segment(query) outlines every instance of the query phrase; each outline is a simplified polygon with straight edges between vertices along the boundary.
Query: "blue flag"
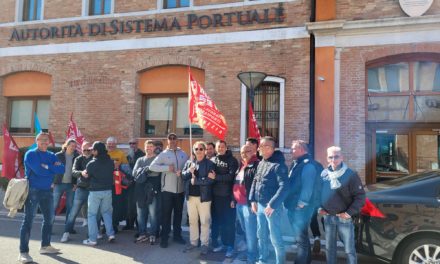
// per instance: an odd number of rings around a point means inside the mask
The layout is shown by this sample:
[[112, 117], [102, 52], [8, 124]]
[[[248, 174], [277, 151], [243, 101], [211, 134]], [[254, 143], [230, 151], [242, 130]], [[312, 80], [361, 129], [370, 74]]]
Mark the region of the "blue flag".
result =
[[[36, 112], [34, 114], [34, 135], [35, 137], [42, 131], [40, 123]], [[37, 144], [35, 143], [29, 147], [29, 149], [33, 149], [37, 148]]]

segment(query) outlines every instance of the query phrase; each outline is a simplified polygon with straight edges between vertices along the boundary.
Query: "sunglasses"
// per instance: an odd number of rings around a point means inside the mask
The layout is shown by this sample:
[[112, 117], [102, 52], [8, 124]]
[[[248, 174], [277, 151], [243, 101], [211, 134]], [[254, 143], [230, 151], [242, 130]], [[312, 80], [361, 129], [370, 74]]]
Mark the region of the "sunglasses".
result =
[[194, 151], [203, 151], [206, 149], [200, 148], [194, 148]]
[[177, 138], [175, 137], [170, 137], [167, 139], [172, 140], [177, 140]]
[[84, 149], [82, 151], [84, 152], [88, 152], [92, 150], [90, 149]]
[[328, 156], [327, 158], [330, 160], [334, 159], [335, 160], [340, 158], [340, 155], [336, 155], [332, 156]]
[[136, 142], [129, 142], [130, 145], [136, 145], [138, 143]]

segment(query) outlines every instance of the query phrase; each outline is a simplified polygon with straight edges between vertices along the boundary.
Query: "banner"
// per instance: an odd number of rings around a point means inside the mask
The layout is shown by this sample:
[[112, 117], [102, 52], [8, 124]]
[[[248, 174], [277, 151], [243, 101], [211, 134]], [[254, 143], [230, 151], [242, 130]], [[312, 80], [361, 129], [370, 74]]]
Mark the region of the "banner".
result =
[[199, 125], [202, 129], [206, 130], [218, 138], [224, 140], [226, 136], [227, 132], [227, 126], [226, 121], [222, 113], [218, 109], [211, 98], [207, 95], [205, 91], [193, 77], [190, 71], [189, 71], [189, 117], [190, 123], [195, 123]]
[[261, 137], [255, 115], [253, 111], [252, 105], [250, 101], [249, 100], [248, 107], [248, 137], [256, 138], [259, 141]]
[[3, 147], [2, 170], [2, 177], [5, 177], [9, 179], [16, 178], [24, 178], [24, 174], [23, 165], [21, 161], [21, 157], [18, 146], [12, 137], [7, 129], [6, 123], [3, 126], [3, 143], [4, 143]]
[[70, 120], [68, 124], [68, 128], [66, 132], [66, 141], [70, 139], [74, 139], [77, 143], [77, 148], [76, 148], [79, 153], [82, 153], [82, 149], [81, 148], [82, 144], [85, 140], [84, 136], [82, 134], [78, 128], [76, 124], [73, 120], [73, 113], [71, 113], [71, 115]]

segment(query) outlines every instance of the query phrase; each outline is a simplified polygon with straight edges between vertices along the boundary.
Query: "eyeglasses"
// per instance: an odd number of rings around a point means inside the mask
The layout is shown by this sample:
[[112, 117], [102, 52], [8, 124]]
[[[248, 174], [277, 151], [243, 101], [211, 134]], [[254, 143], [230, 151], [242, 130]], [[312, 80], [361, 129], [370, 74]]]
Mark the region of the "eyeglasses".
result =
[[86, 152], [90, 152], [92, 150], [90, 149], [84, 149], [81, 151]]
[[130, 145], [136, 145], [138, 143], [136, 142], [129, 142]]
[[340, 155], [336, 155], [332, 156], [328, 156], [327, 158], [330, 160], [334, 159], [335, 160], [340, 158]]
[[194, 151], [203, 151], [206, 149], [200, 148], [194, 148]]
[[239, 152], [242, 154], [248, 153], [253, 151], [247, 150], [249, 151], [245, 151]]
[[177, 138], [175, 137], [169, 137], [168, 140], [177, 140]]

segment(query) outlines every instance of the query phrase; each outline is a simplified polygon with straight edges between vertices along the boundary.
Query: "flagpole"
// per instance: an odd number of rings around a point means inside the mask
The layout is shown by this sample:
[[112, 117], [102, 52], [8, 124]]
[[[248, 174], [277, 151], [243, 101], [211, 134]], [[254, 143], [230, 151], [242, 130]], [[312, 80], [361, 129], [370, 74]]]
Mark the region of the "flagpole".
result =
[[[190, 155], [191, 161], [193, 160], [192, 143], [192, 126], [190, 118], [188, 118], [189, 125], [190, 143]], [[189, 98], [191, 91], [190, 74], [190, 67], [188, 64], [188, 113], [190, 113], [190, 108], [189, 110], [190, 105]]]

